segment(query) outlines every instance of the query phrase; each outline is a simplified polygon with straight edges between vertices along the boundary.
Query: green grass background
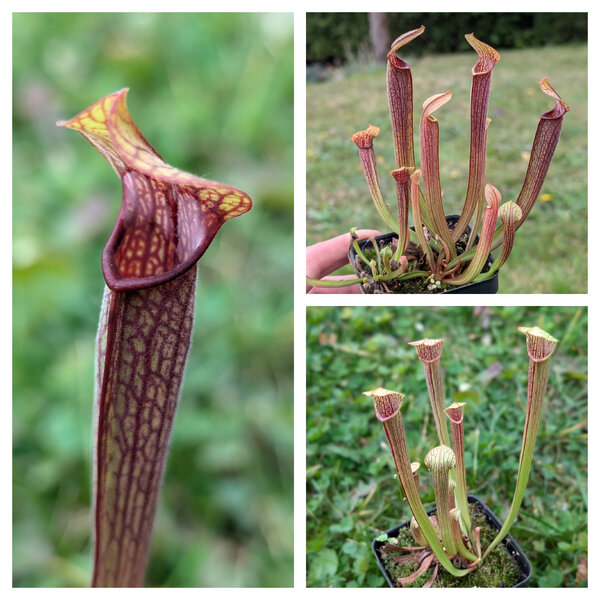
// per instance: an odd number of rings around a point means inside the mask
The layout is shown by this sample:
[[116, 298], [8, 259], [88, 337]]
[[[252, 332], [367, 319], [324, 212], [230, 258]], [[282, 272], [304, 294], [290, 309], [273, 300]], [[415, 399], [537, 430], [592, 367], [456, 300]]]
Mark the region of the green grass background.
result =
[[70, 118], [105, 95], [129, 86], [129, 110], [146, 138], [169, 163], [187, 171], [239, 187], [254, 199], [251, 212], [226, 224], [200, 263], [194, 335], [155, 527], [146, 584], [153, 586], [289, 586], [293, 584], [292, 269], [293, 113], [293, 19], [291, 14], [31, 14], [13, 15], [13, 199], [13, 450], [13, 585], [18, 586], [86, 586], [90, 577], [90, 477], [94, 339], [103, 288], [100, 255], [120, 207], [121, 183], [105, 160], [77, 133], [54, 126], [57, 119]]
[[[526, 172], [528, 156], [540, 115], [553, 107], [553, 101], [540, 91], [537, 81], [545, 75], [571, 109], [564, 119], [561, 137], [541, 194], [550, 194], [551, 200], [537, 203], [517, 235], [512, 254], [500, 274], [500, 293], [585, 293], [587, 289], [587, 45], [570, 45], [520, 50], [499, 50], [502, 58], [493, 71], [489, 115], [492, 119], [488, 132], [487, 180], [498, 188], [504, 201], [517, 199]], [[372, 124], [381, 128], [375, 147], [382, 190], [390, 206], [395, 205], [395, 186], [388, 172], [395, 167], [385, 84], [385, 66], [355, 63], [336, 71], [336, 76], [325, 82], [307, 84], [307, 243], [311, 244], [348, 231], [353, 226], [386, 230], [371, 200], [361, 168], [356, 147], [350, 140], [351, 134]], [[424, 100], [432, 95], [451, 90], [453, 99], [436, 113], [440, 128], [440, 167], [446, 214], [460, 213], [467, 187], [470, 131], [469, 113], [471, 70], [476, 58], [474, 52], [411, 58], [409, 45], [407, 51], [412, 70], [414, 89], [415, 152], [419, 166], [418, 128]]]
[[[372, 401], [361, 393], [380, 385], [406, 394], [402, 409], [411, 459], [422, 461], [428, 450], [438, 444], [421, 363], [408, 342], [428, 337], [445, 339], [442, 363], [444, 374], [446, 406], [455, 401], [465, 402], [465, 454], [468, 491], [486, 502], [501, 520], [507, 516], [516, 480], [526, 404], [528, 360], [524, 337], [516, 327], [538, 325], [561, 340], [553, 358], [528, 487], [519, 517], [510, 531], [533, 563], [532, 587], [587, 586], [587, 309], [575, 307], [494, 307], [475, 310], [470, 307], [435, 308], [425, 307], [311, 307], [307, 315], [307, 545], [308, 587], [380, 587], [386, 585], [371, 552], [371, 540], [382, 532], [411, 518], [402, 496], [382, 426], [375, 417]], [[427, 509], [435, 504], [429, 473], [421, 467], [422, 500]]]

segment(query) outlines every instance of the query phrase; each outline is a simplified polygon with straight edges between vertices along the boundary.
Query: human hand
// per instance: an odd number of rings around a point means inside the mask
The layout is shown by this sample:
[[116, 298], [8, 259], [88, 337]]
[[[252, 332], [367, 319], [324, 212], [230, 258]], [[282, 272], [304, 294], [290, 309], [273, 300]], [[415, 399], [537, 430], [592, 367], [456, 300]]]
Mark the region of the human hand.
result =
[[[306, 275], [312, 279], [343, 280], [356, 279], [356, 275], [344, 275], [324, 277], [348, 263], [348, 250], [352, 242], [350, 234], [346, 233], [322, 242], [306, 247]], [[307, 284], [306, 289], [307, 293], [361, 293], [359, 284], [355, 284], [338, 288], [314, 287]], [[362, 239], [381, 235], [378, 230], [356, 230], [357, 239]]]

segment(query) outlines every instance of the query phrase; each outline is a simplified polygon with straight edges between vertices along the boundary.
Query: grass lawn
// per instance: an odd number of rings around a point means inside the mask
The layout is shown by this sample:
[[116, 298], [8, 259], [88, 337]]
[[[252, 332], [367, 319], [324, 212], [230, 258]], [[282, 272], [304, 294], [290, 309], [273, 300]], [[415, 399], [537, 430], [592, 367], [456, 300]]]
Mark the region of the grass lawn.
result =
[[[516, 199], [520, 191], [540, 114], [550, 109], [554, 102], [539, 90], [538, 81], [545, 75], [572, 110], [564, 117], [562, 134], [541, 194], [550, 199], [544, 202], [538, 201], [528, 219], [517, 235], [512, 255], [500, 274], [500, 293], [585, 293], [587, 289], [587, 47], [582, 45], [536, 49], [500, 51], [501, 59], [493, 71], [491, 99], [488, 113], [492, 120], [488, 132], [487, 180], [498, 188], [504, 201]], [[395, 203], [394, 181], [387, 173], [394, 167], [393, 148], [385, 85], [385, 66], [351, 66], [326, 83], [307, 84], [307, 243], [311, 244], [347, 231], [352, 227], [385, 228], [371, 201], [351, 134], [373, 123], [382, 130], [375, 144], [383, 193], [387, 201]], [[431, 95], [451, 90], [453, 99], [436, 113], [440, 126], [440, 164], [446, 214], [460, 213], [467, 187], [469, 151], [469, 105], [472, 67], [475, 61], [475, 52], [410, 59], [414, 85], [415, 129], [417, 133], [423, 101]], [[418, 142], [415, 146], [418, 164]]]
[[[587, 310], [575, 307], [494, 307], [476, 310], [470, 307], [437, 308], [403, 307], [311, 307], [307, 312], [307, 585], [313, 587], [380, 587], [386, 585], [371, 552], [371, 540], [382, 532], [411, 518], [402, 494], [382, 426], [375, 417], [372, 401], [361, 393], [380, 385], [406, 394], [402, 409], [411, 460], [422, 460], [429, 449], [438, 444], [421, 363], [407, 342], [427, 337], [445, 339], [443, 361], [446, 406], [455, 401], [465, 402], [465, 454], [468, 492], [481, 497], [502, 521], [508, 512], [516, 480], [526, 404], [528, 360], [523, 336], [516, 327], [538, 325], [561, 341], [553, 357], [528, 488], [518, 518], [510, 531], [533, 563], [532, 587], [587, 586]], [[421, 497], [426, 509], [434, 505], [431, 478], [424, 466], [420, 469]]]

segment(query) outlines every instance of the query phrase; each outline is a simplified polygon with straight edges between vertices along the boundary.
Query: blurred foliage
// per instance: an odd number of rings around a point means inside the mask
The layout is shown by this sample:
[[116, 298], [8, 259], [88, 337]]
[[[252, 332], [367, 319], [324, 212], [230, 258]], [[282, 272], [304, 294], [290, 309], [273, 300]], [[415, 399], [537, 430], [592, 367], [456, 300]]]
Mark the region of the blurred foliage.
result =
[[168, 162], [181, 169], [244, 189], [254, 200], [253, 210], [225, 226], [200, 262], [195, 329], [156, 523], [146, 584], [152, 586], [291, 586], [293, 582], [292, 272], [293, 114], [293, 19], [291, 14], [123, 14], [34, 13], [13, 15], [14, 196], [13, 497], [13, 581], [15, 586], [86, 586], [90, 576], [90, 476], [94, 338], [104, 283], [100, 268], [100, 254], [120, 207], [120, 182], [102, 157], [77, 134], [54, 126], [57, 119], [69, 118], [109, 93], [129, 86], [129, 110], [146, 138]]
[[[426, 31], [417, 44], [410, 46], [409, 55], [417, 55], [463, 51], [468, 47], [463, 35], [472, 32], [480, 39], [500, 49], [538, 47], [577, 42], [587, 42], [587, 13], [476, 13], [466, 12], [444, 13], [402, 13], [389, 14], [389, 29], [392, 40], [402, 33], [425, 25]], [[307, 13], [307, 62], [345, 62], [361, 55], [370, 55], [368, 13]]]
[[[553, 107], [554, 101], [540, 91], [538, 81], [545, 75], [571, 109], [564, 118], [561, 136], [538, 200], [523, 226], [517, 233], [512, 253], [499, 275], [499, 292], [504, 293], [585, 293], [587, 286], [587, 189], [588, 133], [587, 46], [575, 44], [542, 49], [505, 50], [493, 72], [488, 114], [492, 120], [488, 130], [486, 177], [500, 192], [504, 201], [517, 199], [525, 176], [534, 137], [541, 114]], [[374, 145], [382, 191], [390, 206], [395, 205], [395, 184], [388, 172], [395, 166], [391, 128], [385, 84], [385, 66], [371, 64], [338, 69], [338, 77], [322, 83], [307, 85], [307, 240], [309, 244], [338, 235], [355, 226], [386, 231], [369, 195], [355, 145], [350, 140], [352, 133], [363, 129], [370, 123], [382, 129]], [[475, 52], [421, 57], [410, 61], [414, 88], [415, 150], [419, 166], [418, 126], [423, 100], [446, 90], [452, 90], [452, 100], [436, 113], [440, 132], [440, 173], [446, 214], [460, 214], [467, 189], [470, 139], [469, 103]]]
[[[382, 426], [375, 417], [372, 401], [361, 393], [380, 385], [406, 394], [402, 409], [411, 459], [421, 461], [429, 449], [438, 444], [421, 362], [407, 342], [425, 338], [445, 338], [442, 360], [447, 405], [454, 401], [465, 401], [465, 455], [468, 491], [480, 497], [502, 519], [507, 516], [516, 480], [526, 404], [528, 363], [524, 337], [516, 327], [538, 325], [561, 340], [552, 363], [528, 488], [519, 516], [511, 531], [533, 564], [532, 586], [548, 587], [587, 586], [587, 309], [575, 307], [454, 307], [450, 308], [404, 307], [311, 307], [307, 316], [307, 549], [309, 586], [378, 587], [387, 586], [371, 552], [371, 541], [382, 532], [410, 518], [410, 511], [402, 495]], [[435, 505], [430, 476], [424, 466], [420, 472], [422, 502], [428, 507]]]

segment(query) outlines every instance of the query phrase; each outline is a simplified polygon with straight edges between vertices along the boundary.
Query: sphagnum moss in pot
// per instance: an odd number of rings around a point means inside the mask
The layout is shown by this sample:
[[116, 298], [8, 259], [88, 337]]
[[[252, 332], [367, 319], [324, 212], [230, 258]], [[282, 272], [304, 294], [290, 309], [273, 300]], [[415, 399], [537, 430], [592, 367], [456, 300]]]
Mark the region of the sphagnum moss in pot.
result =
[[[416, 168], [413, 135], [413, 101], [412, 78], [409, 64], [396, 54], [400, 48], [423, 33], [422, 27], [399, 36], [393, 43], [387, 57], [387, 89], [395, 152], [396, 169], [391, 172], [396, 184], [397, 208], [396, 217], [385, 201], [380, 187], [373, 141], [381, 130], [373, 125], [352, 135], [352, 140], [358, 147], [363, 170], [372, 199], [380, 216], [393, 233], [359, 242], [352, 227], [353, 242], [350, 248], [350, 261], [357, 274], [357, 279], [337, 280], [306, 278], [312, 287], [341, 287], [358, 283], [364, 293], [496, 293], [498, 271], [510, 256], [516, 232], [528, 216], [539, 194], [560, 136], [563, 117], [569, 109], [545, 77], [540, 80], [541, 90], [555, 100], [555, 106], [540, 117], [523, 185], [517, 200], [500, 204], [502, 194], [491, 184], [486, 182], [485, 165], [488, 127], [491, 120], [487, 117], [492, 71], [500, 57], [496, 50], [469, 34], [464, 36], [479, 56], [472, 70], [470, 157], [466, 198], [460, 215], [455, 222], [444, 214], [439, 164], [439, 122], [432, 114], [451, 99], [451, 91], [432, 96], [425, 100], [419, 129], [420, 147], [420, 169]], [[412, 212], [413, 228], [408, 225], [409, 205]], [[490, 253], [498, 247], [500, 252], [494, 260]]]
[[[550, 367], [550, 360], [559, 341], [538, 327], [520, 327], [525, 336], [529, 361], [527, 404], [521, 451], [514, 495], [507, 517], [502, 525], [486, 505], [476, 497], [467, 495], [464, 453], [463, 414], [464, 403], [456, 402], [444, 409], [442, 376], [440, 364], [443, 340], [425, 339], [412, 343], [423, 366], [439, 443], [426, 454], [423, 461], [430, 473], [436, 506], [427, 513], [421, 502], [418, 470], [421, 462], [411, 462], [401, 411], [404, 394], [379, 387], [364, 394], [373, 399], [377, 419], [383, 424], [403, 492], [413, 516], [411, 520], [376, 537], [372, 544], [374, 553], [388, 583], [396, 587], [520, 587], [527, 585], [531, 571], [531, 565], [508, 531], [517, 517], [524, 495], [530, 472], [533, 454]], [[450, 435], [446, 422], [446, 416], [450, 422]]]

